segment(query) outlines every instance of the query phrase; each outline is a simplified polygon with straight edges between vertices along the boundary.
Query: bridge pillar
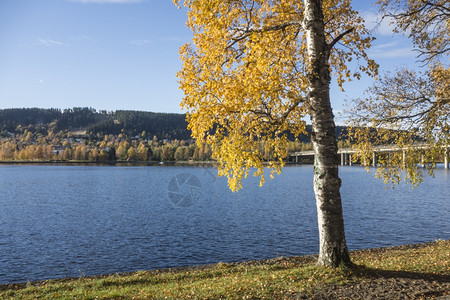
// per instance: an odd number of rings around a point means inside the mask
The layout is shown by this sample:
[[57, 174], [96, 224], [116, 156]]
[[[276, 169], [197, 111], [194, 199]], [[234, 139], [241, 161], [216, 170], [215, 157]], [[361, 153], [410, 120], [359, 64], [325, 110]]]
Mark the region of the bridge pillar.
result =
[[298, 163], [298, 160], [299, 156], [297, 154], [295, 157], [295, 162]]
[[341, 166], [344, 166], [345, 164], [345, 160], [344, 155], [346, 154], [342, 153], [341, 154]]
[[402, 154], [402, 165], [404, 169], [406, 166], [406, 153], [403, 149]]
[[448, 148], [446, 148], [444, 154], [444, 168], [447, 169], [449, 168], [448, 157]]
[[348, 162], [349, 166], [352, 166], [352, 155], [350, 154], [348, 154]]
[[376, 167], [377, 165], [377, 161], [376, 154], [377, 153], [373, 152], [372, 165], [372, 166]]

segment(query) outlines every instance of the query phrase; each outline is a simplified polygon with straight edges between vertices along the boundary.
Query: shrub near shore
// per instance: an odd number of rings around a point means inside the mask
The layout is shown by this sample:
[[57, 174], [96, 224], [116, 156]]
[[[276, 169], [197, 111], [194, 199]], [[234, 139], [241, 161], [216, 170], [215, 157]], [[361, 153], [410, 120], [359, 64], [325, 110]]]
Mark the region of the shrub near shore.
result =
[[450, 291], [450, 240], [416, 245], [353, 251], [351, 255], [355, 267], [333, 269], [315, 266], [315, 256], [282, 258], [260, 261], [236, 263], [220, 263], [215, 265], [150, 271], [142, 271], [126, 274], [119, 274], [71, 279], [51, 280], [35, 283], [6, 285], [0, 286], [0, 298], [27, 298], [64, 299], [68, 298], [97, 299], [115, 298], [122, 299], [171, 298], [264, 298], [268, 299], [279, 298], [328, 298], [361, 299], [374, 297], [411, 298], [422, 299], [437, 296], [448, 295]]

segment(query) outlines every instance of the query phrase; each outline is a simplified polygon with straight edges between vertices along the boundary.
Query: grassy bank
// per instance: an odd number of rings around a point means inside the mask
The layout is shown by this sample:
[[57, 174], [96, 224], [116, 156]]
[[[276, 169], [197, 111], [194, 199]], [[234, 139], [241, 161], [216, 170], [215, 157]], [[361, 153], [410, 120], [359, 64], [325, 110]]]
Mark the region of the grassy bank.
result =
[[[397, 276], [416, 278], [430, 278], [449, 282], [450, 275], [450, 241], [439, 241], [417, 245], [354, 251], [351, 256], [355, 266], [332, 269], [315, 266], [315, 256], [272, 259], [272, 260], [227, 264], [221, 263], [210, 266], [152, 271], [142, 271], [133, 273], [38, 282], [34, 283], [0, 286], [0, 298], [22, 298], [30, 299], [34, 298], [59, 299], [75, 298], [79, 299], [110, 298], [212, 298], [265, 298], [269, 299], [312, 296], [317, 292], [331, 286], [356, 285], [381, 276]], [[440, 291], [441, 295], [448, 292]]]

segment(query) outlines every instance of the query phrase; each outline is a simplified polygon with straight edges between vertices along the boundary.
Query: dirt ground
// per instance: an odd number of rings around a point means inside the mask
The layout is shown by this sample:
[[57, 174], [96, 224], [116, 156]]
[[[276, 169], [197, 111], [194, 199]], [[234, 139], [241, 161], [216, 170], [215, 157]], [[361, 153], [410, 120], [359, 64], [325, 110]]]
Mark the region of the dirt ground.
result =
[[[359, 269], [363, 279], [343, 286], [335, 285], [329, 285], [321, 287], [311, 294], [304, 294], [296, 295], [295, 299], [372, 299], [429, 299], [450, 300], [450, 275], [443, 275], [423, 273], [396, 271]], [[389, 249], [414, 248], [419, 248], [428, 244], [409, 245], [392, 247]], [[384, 251], [388, 248], [379, 248], [364, 250], [371, 252]]]
[[371, 278], [352, 284], [341, 286], [329, 285], [317, 290], [317, 292], [310, 294], [296, 295], [295, 299], [388, 299], [431, 299], [450, 300], [450, 276], [432, 276], [423, 274], [405, 273], [397, 272], [399, 273], [380, 274]]

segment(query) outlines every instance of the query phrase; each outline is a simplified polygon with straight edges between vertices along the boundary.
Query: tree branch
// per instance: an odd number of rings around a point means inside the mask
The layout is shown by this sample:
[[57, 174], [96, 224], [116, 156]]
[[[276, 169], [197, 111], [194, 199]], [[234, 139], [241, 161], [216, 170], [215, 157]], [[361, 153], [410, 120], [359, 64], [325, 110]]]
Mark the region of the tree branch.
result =
[[300, 20], [294, 20], [296, 21], [291, 21], [271, 26], [264, 27], [260, 29], [242, 29], [236, 28], [237, 31], [242, 31], [243, 33], [241, 36], [230, 39], [233, 41], [226, 47], [229, 48], [235, 45], [239, 41], [243, 40], [248, 37], [254, 33], [262, 33], [272, 31], [283, 30], [290, 26], [298, 26], [302, 27], [302, 21]]
[[351, 28], [342, 33], [332, 40], [330, 44], [328, 45], [329, 53], [331, 50], [337, 42], [338, 42], [346, 35], [350, 33], [354, 30], [354, 27]]

